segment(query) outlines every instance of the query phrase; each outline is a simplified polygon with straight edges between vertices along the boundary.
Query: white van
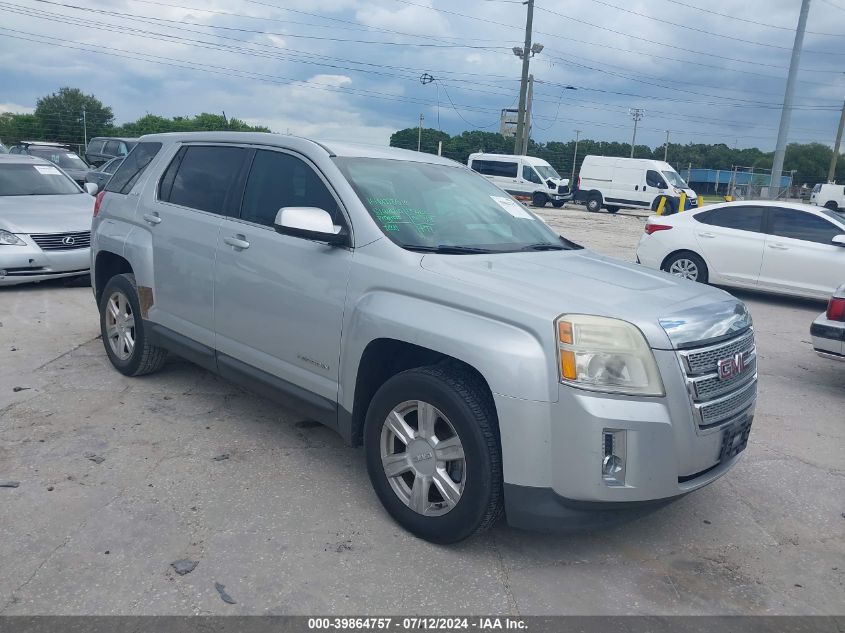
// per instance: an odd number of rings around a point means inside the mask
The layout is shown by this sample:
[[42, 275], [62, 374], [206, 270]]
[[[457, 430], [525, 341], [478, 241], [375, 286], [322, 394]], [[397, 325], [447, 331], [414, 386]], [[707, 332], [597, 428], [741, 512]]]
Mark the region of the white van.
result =
[[611, 157], [587, 155], [584, 159], [579, 173], [578, 186], [575, 199], [585, 203], [589, 211], [596, 212], [605, 207], [609, 213], [615, 213], [622, 207], [656, 210], [660, 199], [664, 195], [668, 197], [669, 212], [677, 211], [681, 193], [686, 193], [687, 201], [684, 209], [691, 209], [697, 207], [697, 199], [696, 194], [676, 171], [666, 162], [654, 160]]
[[841, 184], [825, 184], [819, 183], [813, 187], [810, 198], [810, 204], [822, 206], [834, 211], [841, 209], [845, 209], [845, 187]]
[[537, 157], [498, 154], [474, 153], [468, 157], [468, 166], [517, 199], [530, 200], [534, 206], [543, 207], [550, 201], [555, 207], [561, 207], [570, 197], [569, 179], [561, 177], [549, 163]]

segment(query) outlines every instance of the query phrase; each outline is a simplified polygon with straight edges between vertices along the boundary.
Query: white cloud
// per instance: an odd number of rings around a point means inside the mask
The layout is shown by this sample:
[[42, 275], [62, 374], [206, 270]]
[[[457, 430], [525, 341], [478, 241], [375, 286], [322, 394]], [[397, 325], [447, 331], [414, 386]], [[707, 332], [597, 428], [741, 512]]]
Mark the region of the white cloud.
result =
[[5, 103], [0, 103], [0, 113], [28, 114], [34, 113], [34, 107], [20, 105], [15, 103], [7, 102]]

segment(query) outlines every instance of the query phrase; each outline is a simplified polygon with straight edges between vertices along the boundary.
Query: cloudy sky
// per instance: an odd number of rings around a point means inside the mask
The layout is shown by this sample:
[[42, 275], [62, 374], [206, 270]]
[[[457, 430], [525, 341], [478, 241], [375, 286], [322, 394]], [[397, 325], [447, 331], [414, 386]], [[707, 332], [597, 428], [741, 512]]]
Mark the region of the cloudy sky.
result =
[[[217, 111], [281, 131], [319, 138], [385, 143], [394, 130], [417, 125], [421, 112], [427, 125], [454, 134], [466, 129], [498, 130], [499, 111], [517, 105], [521, 63], [510, 50], [523, 42], [526, 7], [518, 0], [115, 0], [0, 0], [0, 110], [31, 111], [37, 98], [67, 84], [93, 94], [112, 107], [119, 123], [150, 113], [171, 116]], [[536, 0], [533, 39], [546, 47], [532, 60], [535, 88], [533, 137], [539, 140], [570, 140], [578, 128], [583, 138], [630, 142], [630, 107], [645, 109], [637, 142], [660, 145], [668, 128], [673, 142], [716, 142], [773, 149], [800, 0]], [[789, 141], [832, 143], [845, 91], [845, 0], [812, 0]], [[419, 79], [424, 72], [436, 80], [425, 85]]]

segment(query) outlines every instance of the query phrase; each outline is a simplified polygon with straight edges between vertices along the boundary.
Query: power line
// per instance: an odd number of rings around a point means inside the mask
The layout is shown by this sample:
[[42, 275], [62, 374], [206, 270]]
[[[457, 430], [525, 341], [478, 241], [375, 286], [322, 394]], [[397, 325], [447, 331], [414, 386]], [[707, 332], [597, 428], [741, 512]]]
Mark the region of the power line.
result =
[[[275, 46], [259, 43], [246, 42], [238, 38], [223, 36], [219, 37], [243, 44], [255, 45], [271, 49], [271, 51], [257, 51], [253, 48], [227, 45], [175, 35], [96, 21], [0, 2], [0, 6], [4, 6], [12, 12], [52, 21], [72, 21], [81, 27], [103, 29], [144, 38], [185, 43], [202, 48], [232, 52], [239, 54], [287, 60], [330, 68], [397, 78], [414, 82], [419, 69], [407, 69], [399, 67], [389, 67], [382, 64], [366, 64], [380, 70], [370, 70], [300, 58], [304, 55], [321, 58], [305, 52], [279, 51]], [[580, 86], [576, 86], [578, 89], [622, 96], [692, 104], [763, 108], [780, 108], [780, 103], [768, 103], [733, 97], [721, 97], [719, 98], [741, 103], [716, 102], [706, 102], [674, 97], [653, 96]], [[331, 58], [347, 63], [362, 65], [362, 62], [340, 58]], [[402, 72], [412, 71], [415, 75], [384, 72], [385, 68]], [[714, 97], [714, 95], [692, 91], [685, 91], [701, 96]], [[677, 87], [657, 86], [677, 92]], [[85, 10], [75, 5], [63, 5], [78, 10]], [[197, 33], [199, 32], [182, 28], [181, 31]], [[143, 16], [131, 16], [143, 20]], [[808, 109], [816, 107], [802, 106]], [[48, 0], [37, 0], [44, 3]]]
[[[653, 21], [719, 38], [728, 39], [735, 42], [738, 41], [736, 36], [719, 33], [652, 16], [641, 12], [619, 6], [603, 0], [590, 0], [594, 3], [614, 9]], [[790, 51], [791, 47], [772, 44], [742, 38], [740, 41], [745, 44]], [[833, 55], [845, 55], [845, 52], [815, 51], [808, 50], [804, 52], [811, 53]], [[538, 6], [538, 9], [563, 17], [569, 17], [555, 11]]]
[[[578, 23], [625, 37], [642, 41], [652, 45], [662, 46], [687, 52], [735, 62], [780, 69], [786, 69], [786, 67], [777, 65], [728, 57], [709, 52], [694, 50], [650, 39], [589, 22], [572, 16], [548, 9], [543, 9], [547, 12]], [[438, 8], [417, 3], [410, 0], [395, 0], [398, 2], [430, 10], [496, 25], [512, 29], [513, 25], [446, 9]], [[806, 72], [841, 74], [840, 70], [816, 69], [802, 68]], [[535, 30], [534, 33], [556, 38], [560, 35], [552, 33]]]
[[[727, 18], [731, 20], [738, 21], [764, 27], [793, 32], [795, 31], [794, 27], [780, 26], [728, 14], [718, 12], [709, 7], [701, 7], [686, 3], [680, 0], [665, 0], [668, 2], [712, 15]], [[845, 37], [844, 33], [833, 33], [813, 31], [805, 31], [809, 33], [816, 35], [840, 37]]]

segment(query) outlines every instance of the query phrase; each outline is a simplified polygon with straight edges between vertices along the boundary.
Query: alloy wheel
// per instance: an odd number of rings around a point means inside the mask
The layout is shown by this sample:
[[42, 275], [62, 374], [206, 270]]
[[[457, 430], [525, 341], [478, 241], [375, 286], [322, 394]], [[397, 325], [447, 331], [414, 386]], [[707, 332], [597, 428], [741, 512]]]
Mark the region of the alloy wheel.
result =
[[442, 412], [429, 403], [417, 400], [402, 402], [392, 409], [383, 423], [380, 438], [380, 451], [382, 467], [393, 491], [406, 506], [423, 516], [439, 516], [447, 513], [457, 505], [463, 493], [466, 481], [466, 466], [463, 446], [451, 422]]
[[679, 277], [693, 281], [698, 281], [699, 269], [695, 262], [686, 258], [681, 258], [674, 261], [670, 266], [668, 272]]
[[135, 346], [135, 321], [130, 302], [124, 293], [118, 291], [111, 294], [107, 302], [105, 319], [106, 323], [106, 333], [111, 350], [119, 360], [126, 361], [131, 357]]

